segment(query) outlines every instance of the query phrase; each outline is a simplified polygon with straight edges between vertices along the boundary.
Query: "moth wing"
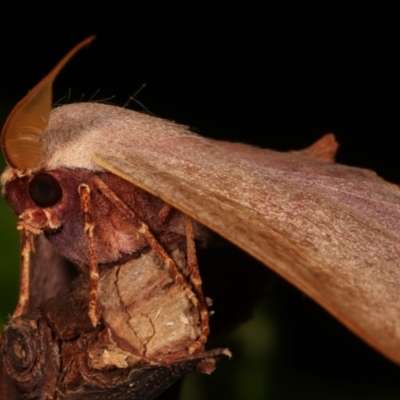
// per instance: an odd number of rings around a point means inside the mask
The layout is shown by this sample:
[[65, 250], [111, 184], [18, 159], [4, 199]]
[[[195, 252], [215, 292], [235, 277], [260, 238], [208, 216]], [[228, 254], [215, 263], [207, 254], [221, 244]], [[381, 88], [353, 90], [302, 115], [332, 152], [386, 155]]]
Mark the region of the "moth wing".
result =
[[400, 304], [398, 300], [400, 285], [400, 271], [398, 264], [400, 253], [400, 239], [397, 231], [400, 224], [400, 192], [396, 186], [386, 182], [370, 171], [336, 164], [296, 152], [281, 153], [240, 144], [221, 142], [194, 136], [180, 140], [162, 139], [145, 149], [121, 148], [117, 156], [97, 154], [92, 157], [98, 165], [159, 197], [234, 243], [271, 268], [320, 304], [366, 342], [395, 362], [400, 363]]

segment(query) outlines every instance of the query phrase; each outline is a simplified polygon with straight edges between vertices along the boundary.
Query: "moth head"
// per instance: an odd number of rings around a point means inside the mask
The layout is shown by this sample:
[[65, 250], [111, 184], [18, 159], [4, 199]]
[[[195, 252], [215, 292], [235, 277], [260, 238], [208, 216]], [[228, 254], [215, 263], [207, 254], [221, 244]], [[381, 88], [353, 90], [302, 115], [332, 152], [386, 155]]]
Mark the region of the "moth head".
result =
[[[55, 78], [68, 61], [83, 47], [90, 43], [95, 38], [92, 36], [83, 41], [76, 46], [57, 64], [53, 70], [32, 89], [14, 108], [7, 119], [1, 134], [1, 147], [8, 166], [0, 178], [3, 186], [3, 195], [7, 183], [18, 180], [17, 187], [22, 188], [9, 196], [10, 203], [16, 212], [20, 214], [29, 207], [47, 208], [55, 205], [61, 201], [63, 194], [60, 184], [55, 177], [50, 174], [39, 170], [42, 159], [42, 137], [48, 126], [52, 104], [52, 85]], [[21, 193], [23, 185], [28, 188], [28, 193]]]
[[[186, 129], [170, 122], [114, 106], [95, 103], [82, 103], [65, 105], [51, 110], [52, 97], [51, 93], [52, 83], [60, 70], [76, 52], [91, 41], [93, 37], [87, 39], [71, 50], [45, 78], [18, 103], [8, 118], [2, 132], [2, 149], [8, 165], [1, 177], [2, 193], [14, 211], [19, 217], [18, 228], [37, 234], [44, 232], [53, 242], [60, 241], [59, 248], [70, 239], [74, 244], [74, 252], [83, 241], [78, 236], [83, 233], [82, 218], [72, 218], [82, 213], [77, 189], [83, 183], [90, 188], [94, 204], [98, 195], [94, 183], [94, 177], [99, 174], [113, 175], [94, 162], [92, 156], [106, 152], [113, 154], [119, 149], [125, 150], [128, 142], [131, 157], [136, 149], [141, 149], [146, 143], [153, 142], [159, 144], [165, 131], [165, 142], [169, 142], [172, 135], [188, 136]], [[115, 210], [109, 210], [107, 202], [100, 199], [99, 221], [102, 215], [117, 215], [101, 223], [104, 232], [116, 229], [125, 235], [116, 234], [118, 243], [103, 258], [106, 262], [118, 256], [120, 250], [127, 253], [134, 251], [131, 247], [131, 235], [137, 234]], [[125, 203], [134, 203], [133, 196], [144, 197], [148, 194], [134, 192], [132, 184], [118, 176], [113, 176], [108, 184], [124, 198]], [[76, 260], [83, 258], [59, 249], [67, 259]], [[96, 239], [101, 240], [101, 235], [97, 229]], [[86, 253], [86, 246], [79, 254]]]

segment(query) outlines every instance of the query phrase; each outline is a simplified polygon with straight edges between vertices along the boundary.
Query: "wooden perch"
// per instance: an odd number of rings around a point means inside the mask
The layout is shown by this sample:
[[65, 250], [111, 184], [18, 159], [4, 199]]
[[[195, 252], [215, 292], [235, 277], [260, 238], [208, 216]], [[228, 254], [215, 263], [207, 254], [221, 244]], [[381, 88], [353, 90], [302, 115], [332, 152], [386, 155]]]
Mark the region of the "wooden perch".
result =
[[[76, 400], [89, 398], [93, 400], [111, 399], [153, 399], [180, 377], [195, 369], [208, 374], [214, 370], [216, 358], [221, 355], [231, 356], [229, 350], [221, 349], [205, 352], [202, 347], [194, 355], [189, 355], [188, 349], [200, 334], [200, 323], [198, 311], [151, 250], [139, 257], [124, 264], [102, 269], [99, 289], [100, 309], [102, 315], [101, 324], [93, 329], [88, 314], [88, 300], [89, 277], [84, 273], [74, 281], [70, 289], [59, 293], [33, 311], [12, 320], [6, 328], [1, 339], [0, 379], [0, 398], [9, 400], [26, 399], [63, 399]], [[176, 249], [172, 255], [176, 263], [181, 267], [185, 261], [184, 254]]]

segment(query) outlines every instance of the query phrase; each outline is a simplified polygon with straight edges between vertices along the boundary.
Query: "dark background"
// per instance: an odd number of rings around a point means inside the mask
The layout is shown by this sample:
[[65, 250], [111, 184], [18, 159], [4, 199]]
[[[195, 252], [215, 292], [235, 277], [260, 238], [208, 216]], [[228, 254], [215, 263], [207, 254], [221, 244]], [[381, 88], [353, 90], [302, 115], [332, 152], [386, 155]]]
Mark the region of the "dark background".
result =
[[[145, 82], [146, 87], [136, 97], [155, 115], [189, 125], [203, 135], [233, 141], [240, 141], [280, 150], [298, 149], [307, 146], [327, 132], [334, 131], [340, 144], [338, 162], [372, 169], [387, 180], [400, 183], [399, 134], [399, 14], [396, 7], [369, 2], [360, 5], [329, 2], [315, 4], [285, 3], [259, 6], [249, 1], [235, 6], [227, 2], [208, 6], [198, 3], [182, 5], [111, 1], [105, 7], [99, 3], [55, 2], [50, 6], [19, 2], [1, 5], [0, 43], [1, 59], [0, 92], [0, 116], [2, 121], [18, 100], [43, 77], [72, 46], [91, 34], [97, 34], [97, 40], [70, 62], [55, 83], [54, 101], [67, 102], [114, 97], [111, 102], [122, 106]], [[227, 399], [391, 399], [400, 397], [399, 368], [376, 353], [350, 334], [310, 300], [284, 282], [278, 282], [247, 329], [241, 328], [229, 337], [220, 336], [217, 343], [234, 347], [236, 357], [230, 362], [223, 362], [213, 377], [191, 376], [185, 384], [182, 399], [216, 399], [222, 396]], [[1, 203], [0, 314], [3, 324], [14, 303], [18, 257], [14, 222]], [[243, 267], [244, 276], [253, 270]], [[131, 108], [142, 109], [134, 101]]]

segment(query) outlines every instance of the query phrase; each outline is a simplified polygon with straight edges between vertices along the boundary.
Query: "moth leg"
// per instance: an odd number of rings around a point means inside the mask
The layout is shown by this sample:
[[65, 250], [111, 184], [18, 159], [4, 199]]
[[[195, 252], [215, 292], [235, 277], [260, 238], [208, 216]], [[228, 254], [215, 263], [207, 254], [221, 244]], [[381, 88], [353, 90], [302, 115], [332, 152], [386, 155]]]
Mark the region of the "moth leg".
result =
[[[198, 297], [193, 291], [180, 271], [176, 264], [168, 254], [163, 247], [151, 232], [147, 225], [138, 218], [119, 198], [99, 177], [95, 177], [95, 182], [97, 186], [106, 197], [125, 215], [130, 215], [133, 223], [138, 232], [143, 235], [149, 244], [158, 255], [164, 264], [169, 270], [178, 284], [182, 287], [185, 293], [196, 309], [201, 310], [200, 302]], [[197, 341], [189, 348], [189, 352], [192, 353], [198, 349], [206, 340], [201, 339], [201, 342]], [[204, 337], [206, 338], [207, 333], [203, 326], [208, 327], [208, 312], [205, 325], [202, 319], [202, 333], [200, 338]], [[202, 313], [200, 318], [203, 318]]]
[[202, 289], [202, 281], [199, 270], [196, 253], [195, 242], [195, 237], [193, 223], [193, 219], [185, 214], [185, 226], [187, 242], [187, 260], [190, 273], [190, 280], [199, 301], [199, 310], [201, 321], [201, 335], [193, 345], [189, 349], [189, 353], [192, 354], [204, 344], [206, 343], [210, 331], [209, 326], [209, 315], [204, 295]]
[[172, 206], [166, 203], [163, 204], [165, 205], [163, 205], [158, 213], [158, 217], [160, 221], [160, 222], [164, 224], [166, 222], [170, 215], [171, 211], [173, 208]]
[[84, 229], [87, 236], [88, 242], [89, 268], [90, 282], [88, 315], [94, 328], [97, 325], [99, 321], [97, 310], [98, 312], [98, 288], [99, 274], [95, 251], [94, 236], [93, 232], [95, 226], [92, 215], [91, 208], [90, 187], [86, 184], [79, 184], [78, 191], [80, 198], [81, 208], [83, 212], [84, 224]]
[[20, 289], [18, 302], [15, 310], [12, 317], [17, 317], [21, 315], [25, 312], [28, 305], [29, 300], [30, 284], [30, 262], [31, 254], [34, 250], [34, 235], [30, 232], [24, 229], [23, 229], [21, 233], [21, 256], [22, 258], [20, 276]]

